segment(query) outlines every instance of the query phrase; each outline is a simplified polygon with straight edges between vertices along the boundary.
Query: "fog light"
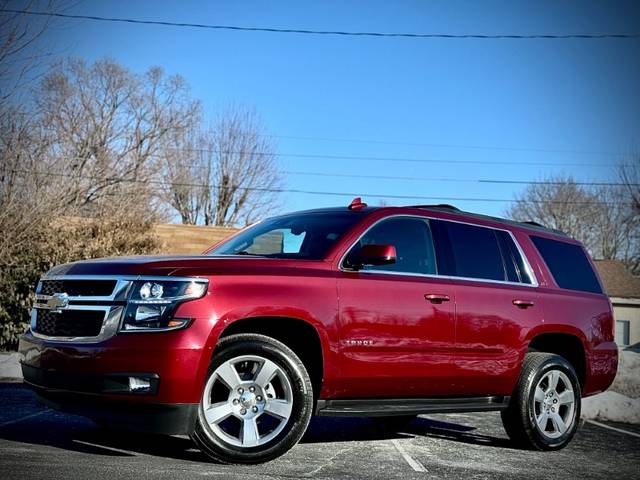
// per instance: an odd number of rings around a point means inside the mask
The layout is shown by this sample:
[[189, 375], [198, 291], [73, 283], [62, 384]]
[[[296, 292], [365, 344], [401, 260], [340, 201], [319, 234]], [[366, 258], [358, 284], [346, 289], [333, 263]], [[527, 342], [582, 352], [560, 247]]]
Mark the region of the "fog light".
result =
[[129, 377], [129, 390], [132, 392], [143, 392], [150, 391], [151, 387], [150, 381], [148, 379], [137, 377]]

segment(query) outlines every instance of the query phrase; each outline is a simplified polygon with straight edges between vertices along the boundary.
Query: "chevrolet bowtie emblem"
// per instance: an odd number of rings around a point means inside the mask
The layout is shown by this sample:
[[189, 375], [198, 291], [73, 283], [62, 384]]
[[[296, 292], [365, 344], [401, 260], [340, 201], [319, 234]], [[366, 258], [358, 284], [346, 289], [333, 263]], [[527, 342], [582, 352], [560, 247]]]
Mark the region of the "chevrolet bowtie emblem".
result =
[[51, 297], [47, 299], [46, 304], [47, 308], [53, 310], [57, 310], [62, 309], [67, 307], [69, 303], [69, 296], [65, 293], [55, 293]]

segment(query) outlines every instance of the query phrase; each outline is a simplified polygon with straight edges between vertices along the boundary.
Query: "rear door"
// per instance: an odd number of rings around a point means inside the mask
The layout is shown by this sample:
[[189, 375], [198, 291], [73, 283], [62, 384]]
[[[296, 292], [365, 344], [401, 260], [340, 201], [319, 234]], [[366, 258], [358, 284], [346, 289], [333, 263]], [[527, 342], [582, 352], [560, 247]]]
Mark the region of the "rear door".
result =
[[456, 320], [455, 363], [452, 394], [465, 395], [509, 395], [512, 391], [519, 374], [526, 334], [533, 327], [540, 324], [543, 318], [542, 307], [532, 271], [514, 239], [508, 231], [459, 222], [439, 220], [432, 220], [431, 225], [433, 229], [439, 256], [438, 260], [446, 274], [452, 277], [456, 302]]
[[350, 253], [365, 244], [394, 244], [397, 254], [396, 264], [368, 268], [358, 271], [341, 271], [338, 279], [341, 373], [342, 396], [347, 398], [370, 397], [419, 397], [449, 394], [451, 387], [452, 351], [454, 344], [454, 293], [450, 281], [438, 277], [433, 243], [428, 221], [422, 217], [396, 216], [382, 220], [369, 229], [352, 248]]

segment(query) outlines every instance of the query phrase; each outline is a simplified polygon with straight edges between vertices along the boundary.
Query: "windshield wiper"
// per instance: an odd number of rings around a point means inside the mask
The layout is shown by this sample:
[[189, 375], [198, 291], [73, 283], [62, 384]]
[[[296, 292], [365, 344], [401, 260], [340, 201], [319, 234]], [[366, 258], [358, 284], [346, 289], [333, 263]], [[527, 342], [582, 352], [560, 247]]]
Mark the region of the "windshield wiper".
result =
[[258, 254], [254, 253], [248, 252], [245, 250], [235, 253], [234, 255], [242, 255], [253, 256], [264, 257], [265, 255]]

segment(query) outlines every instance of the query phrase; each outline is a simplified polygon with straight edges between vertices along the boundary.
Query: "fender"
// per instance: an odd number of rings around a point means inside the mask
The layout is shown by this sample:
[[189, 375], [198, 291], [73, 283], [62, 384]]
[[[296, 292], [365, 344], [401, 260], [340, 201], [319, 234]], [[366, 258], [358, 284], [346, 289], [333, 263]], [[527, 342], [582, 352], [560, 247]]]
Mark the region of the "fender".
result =
[[[338, 343], [334, 332], [330, 333], [323, 322], [313, 316], [311, 312], [305, 310], [288, 307], [278, 307], [263, 305], [264, 306], [242, 307], [229, 311], [215, 321], [205, 344], [198, 368], [196, 387], [199, 395], [203, 388], [209, 366], [219, 339], [227, 328], [238, 321], [263, 318], [265, 322], [275, 321], [279, 318], [302, 321], [310, 325], [316, 332], [319, 338], [322, 352], [323, 372], [322, 388], [320, 393], [321, 397], [331, 396], [333, 389], [332, 385], [339, 374], [337, 352]], [[328, 323], [335, 325], [335, 321]]]
[[534, 338], [542, 334], [566, 334], [571, 335], [579, 339], [586, 353], [588, 347], [588, 343], [584, 332], [580, 329], [572, 325], [556, 323], [542, 323], [529, 331], [525, 341], [528, 346]]

